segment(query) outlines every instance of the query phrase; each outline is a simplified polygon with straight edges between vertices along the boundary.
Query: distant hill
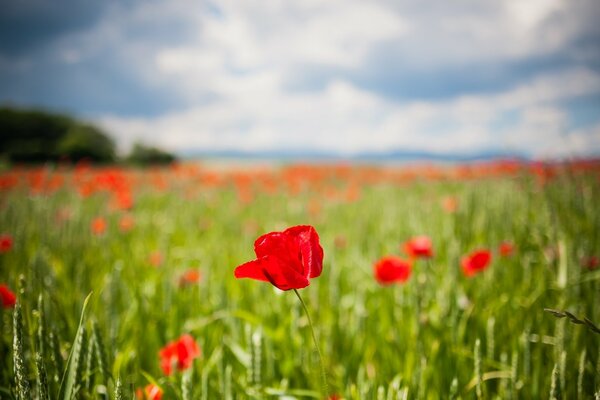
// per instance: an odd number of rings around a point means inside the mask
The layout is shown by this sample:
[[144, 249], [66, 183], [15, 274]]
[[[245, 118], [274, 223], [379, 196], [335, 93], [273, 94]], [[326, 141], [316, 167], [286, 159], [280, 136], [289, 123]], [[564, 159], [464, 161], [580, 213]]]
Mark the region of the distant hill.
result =
[[363, 152], [347, 155], [334, 152], [305, 150], [281, 150], [247, 151], [230, 150], [210, 151], [188, 150], [179, 154], [186, 159], [221, 159], [244, 160], [297, 161], [334, 161], [379, 162], [417, 162], [421, 161], [442, 162], [461, 162], [484, 161], [506, 159], [527, 161], [531, 158], [523, 153], [513, 152], [506, 152], [491, 150], [466, 153], [437, 153], [425, 151], [396, 149], [382, 152]]

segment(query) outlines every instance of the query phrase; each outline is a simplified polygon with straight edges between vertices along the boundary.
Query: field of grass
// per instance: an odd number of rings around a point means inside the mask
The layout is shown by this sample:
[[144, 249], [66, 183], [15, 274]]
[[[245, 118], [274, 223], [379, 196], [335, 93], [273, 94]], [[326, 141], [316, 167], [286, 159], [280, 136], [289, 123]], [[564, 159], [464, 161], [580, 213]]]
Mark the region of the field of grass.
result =
[[[213, 170], [200, 166], [142, 170], [79, 167], [6, 170], [0, 174], [0, 233], [10, 242], [0, 255], [0, 282], [16, 294], [18, 304], [0, 309], [0, 399], [134, 398], [171, 399], [251, 399], [272, 398], [415, 399], [470, 398], [503, 399], [591, 399], [600, 397], [600, 332], [593, 329], [600, 324], [600, 168], [596, 163], [558, 166], [497, 164], [457, 168], [403, 169], [337, 166], [231, 170]], [[313, 225], [324, 251], [323, 274], [299, 291], [306, 303], [323, 356], [328, 388], [323, 390], [320, 366], [307, 317], [294, 291], [280, 291], [267, 282], [234, 278], [235, 267], [254, 258], [253, 241], [262, 234], [297, 225]], [[434, 257], [414, 259], [408, 281], [384, 286], [374, 278], [373, 265], [384, 255], [407, 257], [401, 244], [421, 234], [432, 239]], [[158, 351], [186, 333], [194, 339], [201, 353], [186, 367], [164, 374]], [[460, 267], [462, 257], [479, 248], [493, 253], [489, 267], [467, 278]], [[512, 254], [501, 255], [498, 247], [505, 242], [513, 245]], [[560, 318], [544, 308], [571, 312], [572, 317]], [[572, 318], [589, 319], [583, 324], [570, 323]]]

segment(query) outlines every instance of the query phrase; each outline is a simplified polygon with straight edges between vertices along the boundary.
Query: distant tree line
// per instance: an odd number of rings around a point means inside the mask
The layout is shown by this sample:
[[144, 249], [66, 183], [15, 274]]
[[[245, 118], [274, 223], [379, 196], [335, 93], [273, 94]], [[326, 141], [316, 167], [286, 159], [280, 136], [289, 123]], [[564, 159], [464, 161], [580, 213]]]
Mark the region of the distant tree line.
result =
[[115, 143], [110, 137], [94, 125], [82, 122], [68, 116], [39, 110], [32, 110], [3, 107], [0, 111], [0, 158], [6, 162], [17, 163], [38, 163], [64, 161], [75, 162], [84, 159], [99, 163], [110, 163], [121, 161], [139, 165], [158, 164], [166, 164], [175, 161], [174, 155], [154, 147], [147, 146], [140, 143], [135, 144], [130, 154], [121, 160], [117, 156]]

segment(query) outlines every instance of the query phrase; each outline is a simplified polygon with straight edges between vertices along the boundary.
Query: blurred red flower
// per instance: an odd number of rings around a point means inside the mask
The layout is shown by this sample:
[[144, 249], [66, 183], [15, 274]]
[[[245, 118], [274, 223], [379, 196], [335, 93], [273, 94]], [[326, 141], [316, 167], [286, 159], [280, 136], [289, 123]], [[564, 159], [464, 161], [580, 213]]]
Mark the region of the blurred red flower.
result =
[[162, 400], [163, 390], [158, 386], [153, 384], [149, 384], [143, 389], [139, 387], [136, 391], [136, 397], [140, 400]]
[[594, 256], [590, 256], [583, 259], [582, 258], [581, 265], [585, 268], [586, 268], [590, 270], [594, 270], [598, 268], [600, 265], [600, 260], [598, 257]]
[[92, 220], [91, 225], [91, 229], [94, 234], [99, 235], [103, 234], [106, 230], [107, 226], [106, 220], [102, 217], [97, 217]]
[[2, 308], [8, 309], [9, 308], [13, 308], [16, 303], [16, 295], [10, 290], [8, 286], [4, 284], [0, 284], [0, 299], [2, 306]]
[[243, 264], [237, 267], [234, 273], [236, 278], [249, 278], [269, 282], [281, 290], [301, 289], [309, 285], [309, 279], [319, 277], [322, 271], [323, 250], [319, 242], [319, 237], [313, 226], [301, 225], [288, 228], [282, 232], [272, 232], [261, 236], [255, 241], [254, 246], [257, 259]]
[[433, 257], [432, 243], [430, 238], [427, 236], [417, 236], [412, 238], [403, 244], [403, 248], [407, 255], [413, 258], [429, 258]]
[[499, 248], [499, 252], [502, 257], [508, 257], [512, 255], [514, 253], [515, 247], [513, 243], [508, 241], [505, 241], [500, 244]]
[[458, 207], [458, 201], [455, 197], [449, 196], [447, 196], [442, 199], [442, 206], [445, 211], [449, 213], [453, 213], [457, 211]]
[[161, 252], [159, 251], [153, 251], [149, 256], [149, 261], [151, 265], [155, 267], [159, 267], [162, 263], [163, 261], [163, 257]]
[[128, 210], [132, 208], [134, 203], [133, 198], [131, 194], [128, 190], [120, 190], [115, 193], [111, 204], [113, 208], [123, 210]]
[[374, 265], [374, 270], [375, 278], [381, 285], [389, 285], [397, 282], [402, 283], [407, 281], [411, 274], [411, 263], [397, 256], [386, 256], [377, 261]]
[[125, 214], [120, 218], [119, 223], [119, 227], [122, 232], [126, 232], [132, 229], [135, 225], [135, 221], [132, 215], [128, 214]]
[[198, 283], [201, 279], [201, 275], [199, 270], [197, 269], [189, 269], [182, 274], [179, 279], [179, 285], [180, 287], [188, 285], [192, 285]]
[[482, 271], [488, 267], [491, 260], [491, 252], [485, 249], [481, 249], [473, 252], [468, 255], [464, 256], [461, 261], [461, 264], [464, 274], [469, 277], [474, 275], [477, 273]]
[[160, 350], [159, 354], [161, 367], [165, 375], [170, 375], [174, 366], [179, 370], [184, 370], [190, 367], [194, 359], [200, 356], [201, 352], [199, 347], [190, 334], [184, 334], [178, 339], [169, 343]]
[[12, 247], [13, 243], [12, 237], [10, 235], [6, 234], [2, 234], [1, 236], [0, 234], [0, 253], [4, 253], [9, 251]]

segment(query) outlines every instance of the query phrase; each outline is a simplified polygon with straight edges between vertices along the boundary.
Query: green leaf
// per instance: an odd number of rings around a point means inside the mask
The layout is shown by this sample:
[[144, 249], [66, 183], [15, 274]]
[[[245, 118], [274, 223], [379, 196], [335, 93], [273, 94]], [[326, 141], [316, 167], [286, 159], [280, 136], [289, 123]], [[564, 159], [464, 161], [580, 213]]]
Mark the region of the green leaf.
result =
[[67, 365], [62, 378], [58, 399], [71, 400], [75, 392], [77, 376], [77, 369], [81, 356], [84, 327], [83, 326], [86, 309], [93, 292], [91, 292], [86, 298], [83, 305], [79, 323], [74, 341], [67, 361]]

